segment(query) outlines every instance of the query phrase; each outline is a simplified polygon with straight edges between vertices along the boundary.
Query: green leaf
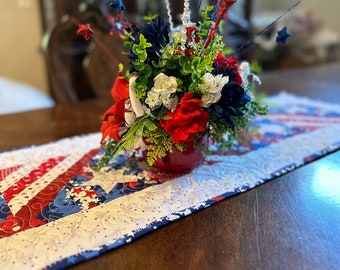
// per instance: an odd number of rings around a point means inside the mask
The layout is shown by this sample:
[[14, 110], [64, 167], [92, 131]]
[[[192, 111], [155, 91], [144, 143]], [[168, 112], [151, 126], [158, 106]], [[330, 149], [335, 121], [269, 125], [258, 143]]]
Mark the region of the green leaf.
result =
[[118, 68], [118, 72], [121, 73], [123, 72], [124, 66], [122, 63], [119, 63]]
[[195, 68], [199, 65], [201, 61], [200, 57], [196, 56], [197, 57], [193, 57], [191, 61], [191, 64], [193, 68]]
[[182, 55], [181, 55], [179, 59], [179, 62], [181, 66], [183, 66], [189, 62], [188, 58], [186, 56]]
[[147, 41], [147, 40], [142, 33], [141, 35], [140, 33], [140, 43], [139, 45], [144, 49], [150, 47], [152, 47], [152, 44], [148, 42]]
[[143, 71], [144, 75], [148, 77], [152, 75], [152, 71], [153, 71], [152, 67], [149, 65], [145, 65]]
[[191, 64], [189, 63], [185, 63], [183, 66], [183, 70], [182, 68], [183, 74], [188, 74], [192, 73], [193, 70]]

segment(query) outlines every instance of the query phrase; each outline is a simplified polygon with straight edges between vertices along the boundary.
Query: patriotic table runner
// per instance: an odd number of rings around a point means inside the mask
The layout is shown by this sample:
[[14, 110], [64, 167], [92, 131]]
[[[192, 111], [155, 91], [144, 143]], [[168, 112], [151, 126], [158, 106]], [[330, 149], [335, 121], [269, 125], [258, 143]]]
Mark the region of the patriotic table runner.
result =
[[214, 145], [210, 147], [213, 154], [209, 156], [204, 164], [187, 174], [154, 172], [143, 170], [121, 155], [105, 170], [94, 173], [93, 168], [101, 154], [99, 147], [100, 134], [96, 133], [64, 139], [51, 143], [0, 153], [0, 269], [61, 269], [99, 255], [106, 251], [123, 245], [142, 235], [233, 195], [246, 191], [328, 153], [340, 149], [340, 106], [330, 104], [298, 97], [286, 93], [282, 93], [273, 97], [267, 98], [271, 108], [268, 115], [254, 119], [255, 132], [250, 133], [250, 141], [242, 145], [236, 145], [232, 151], [223, 152]]

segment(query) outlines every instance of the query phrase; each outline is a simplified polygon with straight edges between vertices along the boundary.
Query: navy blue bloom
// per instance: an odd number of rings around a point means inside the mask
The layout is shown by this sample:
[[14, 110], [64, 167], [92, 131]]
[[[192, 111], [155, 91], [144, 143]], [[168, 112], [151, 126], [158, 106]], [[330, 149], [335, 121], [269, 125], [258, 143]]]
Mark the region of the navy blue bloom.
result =
[[242, 116], [244, 113], [241, 108], [245, 106], [251, 100], [250, 96], [246, 94], [244, 88], [238, 84], [232, 82], [228, 82], [222, 89], [221, 93], [222, 95], [220, 99], [217, 103], [210, 106], [207, 110], [210, 115], [211, 121], [217, 122], [221, 120], [225, 121], [226, 126], [233, 128], [235, 127], [235, 123], [232, 116]]
[[121, 13], [124, 9], [125, 11], [125, 7], [121, 0], [112, 0], [111, 2], [110, 0], [109, 6], [113, 8], [113, 9], [119, 13]]
[[229, 76], [229, 82], [231, 82], [235, 83], [237, 80], [235, 71], [232, 68], [228, 67], [221, 67], [216, 64], [213, 64], [214, 70], [213, 69], [212, 74], [216, 75], [221, 74], [224, 76]]
[[[152, 61], [157, 60], [162, 53], [162, 49], [170, 42], [168, 25], [166, 21], [159, 17], [153, 18], [151, 22], [147, 23], [144, 27], [140, 28], [138, 26], [134, 25], [131, 27], [132, 35], [134, 39], [133, 44], [140, 44], [140, 34], [143, 34], [147, 41], [152, 44], [152, 47], [146, 49], [147, 55], [147, 59], [145, 63], [150, 65]], [[132, 63], [138, 58], [131, 50], [129, 56], [130, 62]], [[131, 72], [135, 71], [135, 70], [132, 64]]]

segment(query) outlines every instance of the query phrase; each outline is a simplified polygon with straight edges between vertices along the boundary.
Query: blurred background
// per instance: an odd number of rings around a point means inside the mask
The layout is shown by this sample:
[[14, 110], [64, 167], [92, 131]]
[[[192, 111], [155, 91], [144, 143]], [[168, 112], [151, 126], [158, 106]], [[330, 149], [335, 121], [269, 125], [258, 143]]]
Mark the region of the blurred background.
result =
[[[95, 80], [100, 81], [99, 77], [110, 77], [98, 87], [93, 86], [92, 93], [79, 98], [79, 92], [76, 98], [66, 97], [59, 93], [61, 88], [66, 88], [55, 75], [63, 70], [66, 72], [65, 78], [72, 77], [79, 77], [75, 83], [82, 89], [75, 91], [82, 91], [87, 84], [96, 83], [81, 80], [85, 74], [68, 72], [65, 63], [72, 57], [82, 61], [84, 65], [92, 62], [84, 55], [93, 50], [93, 46], [83, 45], [78, 39], [69, 37], [69, 43], [66, 36], [58, 39], [58, 45], [50, 46], [53, 31], [71, 17], [78, 19], [83, 16], [83, 20], [96, 18], [101, 15], [105, 17], [110, 14], [110, 10], [106, 9], [108, 1], [72, 0], [0, 0], [0, 26], [1, 34], [0, 53], [1, 60], [0, 69], [0, 113], [8, 113], [28, 109], [53, 106], [57, 103], [74, 102], [84, 98], [107, 97], [109, 92], [110, 86], [114, 79], [114, 72], [110, 73], [115, 67], [106, 68], [105, 64], [99, 61], [108, 58], [102, 56], [93, 61], [93, 65], [102, 66], [101, 75], [94, 75]], [[340, 8], [340, 0], [329, 0], [322, 2], [315, 0], [304, 0], [301, 4], [243, 50], [237, 53], [240, 58], [255, 59], [263, 71], [318, 65], [338, 61], [340, 53], [340, 28], [338, 12]], [[247, 0], [239, 0], [230, 10], [229, 21], [223, 28], [226, 43], [236, 50], [256, 33], [263, 29], [293, 5], [297, 1]], [[166, 14], [165, 5], [155, 0], [127, 0], [123, 1], [127, 8], [126, 15], [130, 22], [139, 22], [143, 15], [150, 13]], [[286, 45], [275, 43], [277, 31], [286, 25], [291, 35]], [[176, 24], [180, 21], [180, 15], [183, 7], [183, 1], [173, 0], [171, 3]], [[57, 54], [52, 49], [63, 48], [65, 64], [61, 64]], [[99, 9], [92, 9], [92, 15], [82, 16], [82, 13], [86, 11], [89, 5], [97, 5]], [[196, 16], [198, 0], [191, 2], [193, 12], [192, 17]], [[95, 20], [104, 33], [105, 23], [101, 23]], [[72, 49], [66, 51], [66, 45], [73, 45]], [[104, 43], [108, 35], [103, 34], [102, 38]], [[116, 38], [114, 45], [121, 42]], [[77, 48], [85, 51], [76, 53]], [[206, 0], [203, 5], [210, 2]], [[118, 52], [116, 47], [113, 52]]]

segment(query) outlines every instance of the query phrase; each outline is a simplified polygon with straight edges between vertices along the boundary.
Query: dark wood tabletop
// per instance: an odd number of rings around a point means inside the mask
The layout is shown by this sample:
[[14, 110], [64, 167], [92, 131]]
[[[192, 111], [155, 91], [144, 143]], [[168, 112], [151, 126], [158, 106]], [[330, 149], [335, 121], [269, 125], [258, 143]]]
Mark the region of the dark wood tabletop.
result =
[[[71, 269], [247, 269], [340, 269], [340, 151], [337, 151], [247, 192], [230, 198], [187, 217], [171, 223], [128, 244], [98, 257], [75, 266]], [[57, 106], [53, 108], [0, 116], [0, 150], [11, 149], [33, 144], [39, 144], [74, 135], [99, 131], [101, 114], [110, 106], [111, 100], [91, 100], [74, 104]], [[332, 64], [324, 66], [268, 72], [261, 76], [263, 82], [260, 91], [269, 94], [285, 90], [296, 94], [330, 102], [340, 104], [340, 64]]]

